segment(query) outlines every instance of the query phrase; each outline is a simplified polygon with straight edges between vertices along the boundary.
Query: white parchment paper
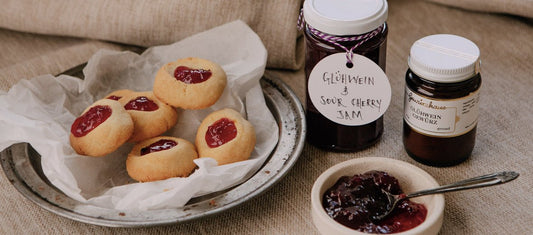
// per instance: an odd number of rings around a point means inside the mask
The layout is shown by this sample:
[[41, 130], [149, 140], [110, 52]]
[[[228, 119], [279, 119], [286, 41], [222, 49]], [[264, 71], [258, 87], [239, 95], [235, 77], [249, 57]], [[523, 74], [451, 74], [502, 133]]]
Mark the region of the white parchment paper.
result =
[[[193, 36], [173, 44], [150, 48], [141, 55], [130, 52], [99, 51], [91, 58], [83, 71], [85, 76], [85, 80], [65, 75], [56, 77], [49, 75], [21, 81], [6, 92], [0, 94], [0, 149], [4, 149], [15, 143], [22, 142], [29, 142], [41, 156], [43, 170], [49, 181], [68, 196], [85, 204], [84, 209], [90, 208], [96, 212], [98, 208], [124, 210], [145, 210], [181, 207], [193, 197], [222, 190], [243, 182], [257, 171], [274, 148], [278, 140], [278, 125], [266, 106], [259, 80], [265, 71], [267, 52], [259, 37], [243, 22], [235, 21]], [[69, 145], [69, 135], [70, 127], [74, 120], [87, 107], [97, 100], [117, 89], [129, 89], [137, 91], [151, 90], [155, 74], [163, 64], [185, 57], [198, 57], [208, 59], [220, 64], [228, 75], [228, 83], [226, 89], [216, 104], [204, 110], [178, 110], [179, 119], [176, 126], [164, 134], [186, 139], [194, 143], [197, 128], [205, 116], [214, 111], [224, 108], [232, 108], [242, 113], [256, 127], [257, 143], [250, 159], [242, 162], [219, 166], [214, 159], [206, 158], [194, 160], [199, 168], [187, 178], [173, 178], [157, 182], [137, 183], [129, 177], [125, 169], [125, 160], [132, 145], [126, 144], [108, 156], [97, 158], [78, 155]]]

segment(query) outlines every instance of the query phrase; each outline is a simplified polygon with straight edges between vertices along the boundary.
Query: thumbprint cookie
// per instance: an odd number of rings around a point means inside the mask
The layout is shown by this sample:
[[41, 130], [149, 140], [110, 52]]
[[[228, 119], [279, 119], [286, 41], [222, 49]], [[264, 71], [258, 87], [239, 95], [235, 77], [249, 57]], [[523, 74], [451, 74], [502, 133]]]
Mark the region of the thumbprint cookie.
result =
[[131, 116], [134, 123], [134, 132], [128, 142], [137, 142], [160, 135], [171, 128], [177, 123], [178, 115], [175, 109], [161, 101], [150, 91], [145, 92], [132, 92], [119, 99], [119, 100], [123, 105], [125, 109]]
[[240, 113], [232, 109], [223, 109], [209, 114], [202, 122], [198, 129], [195, 142], [200, 157], [209, 157], [213, 158], [221, 165], [246, 160], [250, 157], [256, 143], [255, 131], [251, 123], [244, 119]]
[[146, 182], [167, 179], [173, 177], [186, 177], [190, 175], [197, 166], [193, 161], [198, 155], [193, 144], [186, 140], [179, 138], [167, 136], [160, 136], [145, 140], [136, 144], [128, 155], [126, 162], [126, 168], [130, 177], [141, 182]]
[[133, 120], [120, 103], [114, 100], [108, 99], [102, 99], [97, 101], [90, 106], [75, 120], [71, 126], [70, 143], [74, 150], [79, 154], [98, 157], [106, 155], [116, 150], [132, 136], [134, 128]]
[[219, 99], [223, 92], [227, 82], [226, 74], [220, 65], [205, 59], [189, 57], [172, 62], [165, 65], [157, 72], [154, 82], [153, 89], [154, 94], [162, 101], [172, 106], [187, 109], [201, 109], [206, 108], [214, 104]]

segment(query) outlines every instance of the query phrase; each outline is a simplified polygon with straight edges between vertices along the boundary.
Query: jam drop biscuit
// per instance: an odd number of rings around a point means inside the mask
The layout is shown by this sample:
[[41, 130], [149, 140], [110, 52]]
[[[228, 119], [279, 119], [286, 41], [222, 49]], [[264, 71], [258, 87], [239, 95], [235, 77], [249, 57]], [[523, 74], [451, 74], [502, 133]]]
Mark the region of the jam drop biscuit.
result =
[[134, 132], [128, 142], [137, 142], [160, 135], [174, 126], [177, 122], [178, 115], [175, 109], [159, 100], [150, 90], [146, 92], [131, 92], [125, 95], [121, 98], [119, 100], [124, 106], [126, 110], [132, 117], [134, 124]]
[[138, 181], [143, 182], [162, 180], [174, 177], [188, 177], [197, 166], [193, 161], [198, 155], [193, 144], [186, 140], [178, 138], [166, 136], [159, 136], [141, 142], [136, 144], [128, 155], [126, 162], [126, 168], [130, 177]]
[[114, 91], [106, 96], [104, 97], [107, 99], [115, 100], [121, 102], [124, 106], [124, 101], [125, 97], [129, 97], [134, 91], [126, 89], [122, 89], [124, 90], [118, 90]]
[[184, 58], [164, 65], [157, 73], [155, 79], [153, 89], [154, 94], [162, 101], [172, 106], [187, 109], [202, 109], [213, 105], [219, 98], [223, 92], [227, 82], [226, 72], [216, 63], [204, 59], [196, 58]]
[[79, 154], [97, 157], [106, 155], [116, 150], [132, 136], [134, 128], [133, 120], [120, 103], [116, 101], [108, 99], [102, 99], [97, 101], [85, 110], [74, 122], [71, 127], [70, 143], [74, 150]]
[[223, 109], [209, 114], [202, 122], [197, 132], [196, 139], [196, 144], [198, 151], [200, 157], [210, 157], [215, 159], [221, 165], [246, 160], [249, 158], [255, 146], [256, 140], [255, 131], [251, 123], [244, 119], [239, 112], [232, 109]]

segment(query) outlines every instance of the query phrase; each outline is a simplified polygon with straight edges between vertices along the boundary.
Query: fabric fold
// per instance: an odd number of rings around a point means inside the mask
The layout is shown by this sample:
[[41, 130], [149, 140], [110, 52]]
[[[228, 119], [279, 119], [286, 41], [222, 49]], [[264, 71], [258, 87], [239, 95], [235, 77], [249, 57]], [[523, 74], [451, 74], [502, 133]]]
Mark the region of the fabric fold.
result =
[[426, 0], [428, 1], [438, 3], [444, 5], [452, 6], [475, 11], [497, 13], [501, 13], [506, 14], [515, 15], [528, 18], [533, 18], [533, 0], [468, 0]]
[[68, 36], [103, 40], [145, 47], [168, 44], [178, 41], [184, 38], [217, 26], [236, 20], [242, 20], [252, 28], [261, 38], [270, 55], [267, 62], [268, 68], [297, 69], [301, 67], [303, 60], [296, 52], [298, 32], [295, 26], [302, 0], [280, 0], [258, 1], [236, 0], [229, 1], [219, 0], [181, 0], [177, 1], [165, 0], [148, 1], [128, 0], [107, 1], [103, 0], [86, 1], [80, 0], [46, 0], [42, 1], [26, 0], [5, 0], [0, 9], [0, 27], [18, 31], [42, 34]]
[[[225, 0], [156, 0], [152, 1], [124, 0], [109, 1], [101, 0], [86, 1], [78, 0], [4, 0], [0, 9], [0, 28], [0, 32], [5, 32], [10, 30], [38, 34], [73, 37], [66, 40], [79, 40], [76, 50], [62, 50], [61, 55], [69, 53], [64, 60], [53, 55], [54, 63], [47, 63], [38, 58], [28, 64], [16, 64], [8, 68], [0, 68], [0, 74], [13, 82], [1, 82], [0, 88], [5, 90], [21, 79], [46, 74], [56, 74], [66, 67], [79, 65], [80, 59], [85, 60], [97, 49], [105, 48], [118, 50], [125, 49], [124, 45], [131, 45], [141, 47], [170, 44], [192, 35], [237, 19], [243, 21], [258, 34], [268, 51], [267, 68], [272, 69], [300, 69], [303, 65], [303, 37], [296, 27], [299, 11], [304, 0], [271, 0], [267, 1]], [[424, 1], [476, 11], [510, 14], [533, 19], [533, 0], [422, 0]], [[76, 63], [72, 62], [71, 57], [76, 57]], [[53, 67], [57, 62], [58, 66]]]

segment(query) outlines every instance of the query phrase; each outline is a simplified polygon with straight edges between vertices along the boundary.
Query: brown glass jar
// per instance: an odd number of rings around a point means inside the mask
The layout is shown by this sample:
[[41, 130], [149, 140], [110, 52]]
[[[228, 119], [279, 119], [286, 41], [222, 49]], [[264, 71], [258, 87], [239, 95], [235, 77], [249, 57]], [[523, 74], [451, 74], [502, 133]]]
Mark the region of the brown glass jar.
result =
[[478, 116], [479, 90], [482, 84], [479, 69], [479, 50], [475, 44], [469, 40], [455, 35], [432, 35], [416, 41], [411, 50], [409, 61], [409, 68], [406, 74], [406, 88], [404, 108], [403, 135], [403, 140], [406, 151], [412, 158], [421, 163], [433, 166], [449, 166], [458, 164], [468, 159], [474, 148]]
[[[305, 30], [306, 51], [305, 56], [305, 70], [306, 80], [308, 84], [310, 75], [316, 65], [324, 58], [337, 53], [346, 53], [346, 48], [350, 48], [364, 40], [365, 41], [354, 49], [353, 53], [365, 56], [374, 62], [384, 71], [386, 66], [386, 49], [388, 30], [385, 20], [387, 13], [387, 1], [375, 1], [380, 3], [381, 11], [371, 13], [359, 12], [363, 17], [355, 15], [352, 17], [360, 18], [348, 24], [349, 19], [339, 23], [332, 19], [335, 12], [325, 12], [312, 7], [318, 7], [323, 0], [306, 0], [303, 13], [306, 21]], [[307, 141], [312, 145], [329, 150], [346, 152], [364, 149], [376, 143], [380, 138], [383, 132], [383, 116], [367, 124], [354, 126], [340, 124], [327, 118], [318, 110], [310, 99], [309, 90], [307, 90], [306, 99]], [[374, 35], [368, 39], [349, 41], [338, 41], [344, 48], [329, 41], [312, 31], [313, 27], [323, 33], [345, 39], [376, 31]], [[357, 0], [353, 4], [341, 5], [339, 7], [357, 7]], [[325, 14], [318, 17], [307, 13], [311, 11], [315, 14]], [[329, 20], [332, 25], [320, 25]], [[345, 66], [351, 66], [348, 62]]]

